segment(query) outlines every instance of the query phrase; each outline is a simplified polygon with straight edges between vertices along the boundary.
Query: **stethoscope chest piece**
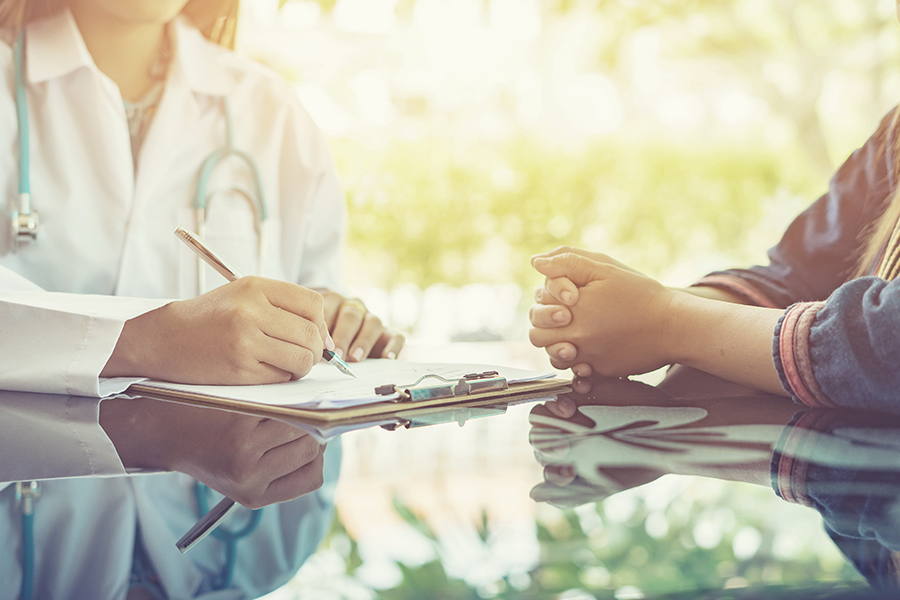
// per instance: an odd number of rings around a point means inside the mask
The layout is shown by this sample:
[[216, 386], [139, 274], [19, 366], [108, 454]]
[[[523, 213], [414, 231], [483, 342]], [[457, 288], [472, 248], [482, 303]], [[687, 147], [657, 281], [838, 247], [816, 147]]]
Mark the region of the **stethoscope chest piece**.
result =
[[38, 213], [30, 208], [30, 198], [19, 197], [19, 210], [12, 211], [11, 218], [11, 223], [13, 246], [14, 250], [28, 245], [36, 240], [39, 226], [40, 223]]

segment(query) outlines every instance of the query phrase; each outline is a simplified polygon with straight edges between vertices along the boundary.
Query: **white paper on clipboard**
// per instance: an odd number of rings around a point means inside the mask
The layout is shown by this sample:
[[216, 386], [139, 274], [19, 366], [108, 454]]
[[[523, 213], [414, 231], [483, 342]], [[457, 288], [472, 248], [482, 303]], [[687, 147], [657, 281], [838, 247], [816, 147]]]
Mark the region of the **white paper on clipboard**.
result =
[[291, 382], [265, 385], [235, 386], [200, 385], [177, 384], [152, 380], [142, 382], [143, 386], [273, 406], [282, 406], [309, 409], [325, 409], [350, 407], [396, 399], [398, 395], [387, 396], [375, 394], [375, 388], [386, 384], [409, 385], [425, 375], [433, 374], [452, 380], [458, 379], [467, 374], [496, 371], [511, 384], [538, 381], [554, 377], [555, 373], [481, 364], [416, 363], [399, 360], [371, 359], [349, 365], [358, 378], [354, 379], [341, 373], [333, 366], [326, 363], [318, 363], [305, 378]]

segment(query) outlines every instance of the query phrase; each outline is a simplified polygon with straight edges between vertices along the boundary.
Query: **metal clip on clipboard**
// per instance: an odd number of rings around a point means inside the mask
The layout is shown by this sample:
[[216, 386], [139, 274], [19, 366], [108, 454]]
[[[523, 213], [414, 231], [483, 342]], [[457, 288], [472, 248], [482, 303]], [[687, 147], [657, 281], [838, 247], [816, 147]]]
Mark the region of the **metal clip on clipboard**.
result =
[[[421, 377], [413, 383], [402, 385], [387, 384], [375, 388], [375, 394], [383, 396], [391, 396], [395, 394], [399, 394], [398, 402], [413, 402], [446, 398], [461, 397], [483, 392], [503, 390], [509, 389], [508, 381], [496, 371], [486, 371], [488, 372], [467, 374], [457, 380], [448, 379], [436, 374], [429, 374]], [[422, 384], [429, 379], [439, 380], [437, 384]]]

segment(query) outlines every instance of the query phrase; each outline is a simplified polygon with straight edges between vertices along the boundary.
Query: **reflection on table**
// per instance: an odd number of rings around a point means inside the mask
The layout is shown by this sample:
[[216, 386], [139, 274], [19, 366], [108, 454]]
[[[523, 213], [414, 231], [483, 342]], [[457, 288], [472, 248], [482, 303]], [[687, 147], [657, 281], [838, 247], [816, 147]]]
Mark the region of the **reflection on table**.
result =
[[726, 385], [718, 394], [714, 387], [685, 394], [687, 388], [675, 378], [657, 388], [625, 380], [585, 380], [576, 383], [576, 391], [535, 407], [530, 414], [530, 442], [544, 470], [544, 481], [531, 490], [533, 499], [567, 507], [602, 500], [624, 490], [640, 486], [669, 473], [747, 482], [765, 486], [772, 485], [782, 499], [814, 508], [821, 513], [829, 537], [875, 589], [900, 591], [900, 417], [878, 413], [829, 409], [804, 410], [780, 398], [736, 391]]
[[[362, 428], [342, 435], [346, 459], [338, 501], [339, 522], [317, 555], [286, 588], [301, 597], [333, 597], [336, 589], [356, 590], [361, 597], [471, 597], [552, 598], [568, 590], [580, 590], [573, 598], [649, 598], [682, 590], [690, 599], [715, 598], [727, 587], [734, 598], [805, 598], [808, 584], [833, 587], [836, 582], [854, 582], [851, 562], [873, 587], [897, 597], [898, 495], [900, 488], [900, 417], [873, 413], [805, 409], [785, 399], [755, 393], [699, 373], [676, 369], [657, 387], [620, 379], [576, 382], [575, 392], [552, 398], [530, 398], [430, 410], [402, 409], [388, 421], [353, 424]], [[34, 395], [8, 396], [3, 403], [3, 418], [24, 428], [51, 400]], [[789, 590], [765, 589], [764, 596], [740, 595], [737, 588], [784, 583]], [[0, 439], [0, 448], [16, 441]]]

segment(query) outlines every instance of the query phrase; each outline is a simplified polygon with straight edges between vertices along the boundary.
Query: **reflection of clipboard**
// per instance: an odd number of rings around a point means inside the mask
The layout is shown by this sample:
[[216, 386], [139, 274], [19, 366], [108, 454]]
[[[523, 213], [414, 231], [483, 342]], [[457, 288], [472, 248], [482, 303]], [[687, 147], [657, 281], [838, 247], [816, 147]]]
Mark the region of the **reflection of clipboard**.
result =
[[451, 378], [436, 374], [427, 374], [412, 382], [386, 382], [374, 388], [373, 395], [384, 396], [385, 400], [375, 400], [358, 405], [308, 408], [300, 406], [276, 405], [229, 397], [228, 388], [206, 388], [202, 386], [181, 386], [149, 382], [134, 384], [128, 389], [127, 394], [191, 405], [228, 410], [256, 416], [274, 418], [313, 425], [330, 425], [360, 423], [374, 420], [380, 417], [388, 418], [413, 410], [496, 402], [501, 401], [505, 404], [523, 399], [547, 396], [568, 391], [569, 380], [551, 377], [511, 383], [497, 371], [478, 371]]

